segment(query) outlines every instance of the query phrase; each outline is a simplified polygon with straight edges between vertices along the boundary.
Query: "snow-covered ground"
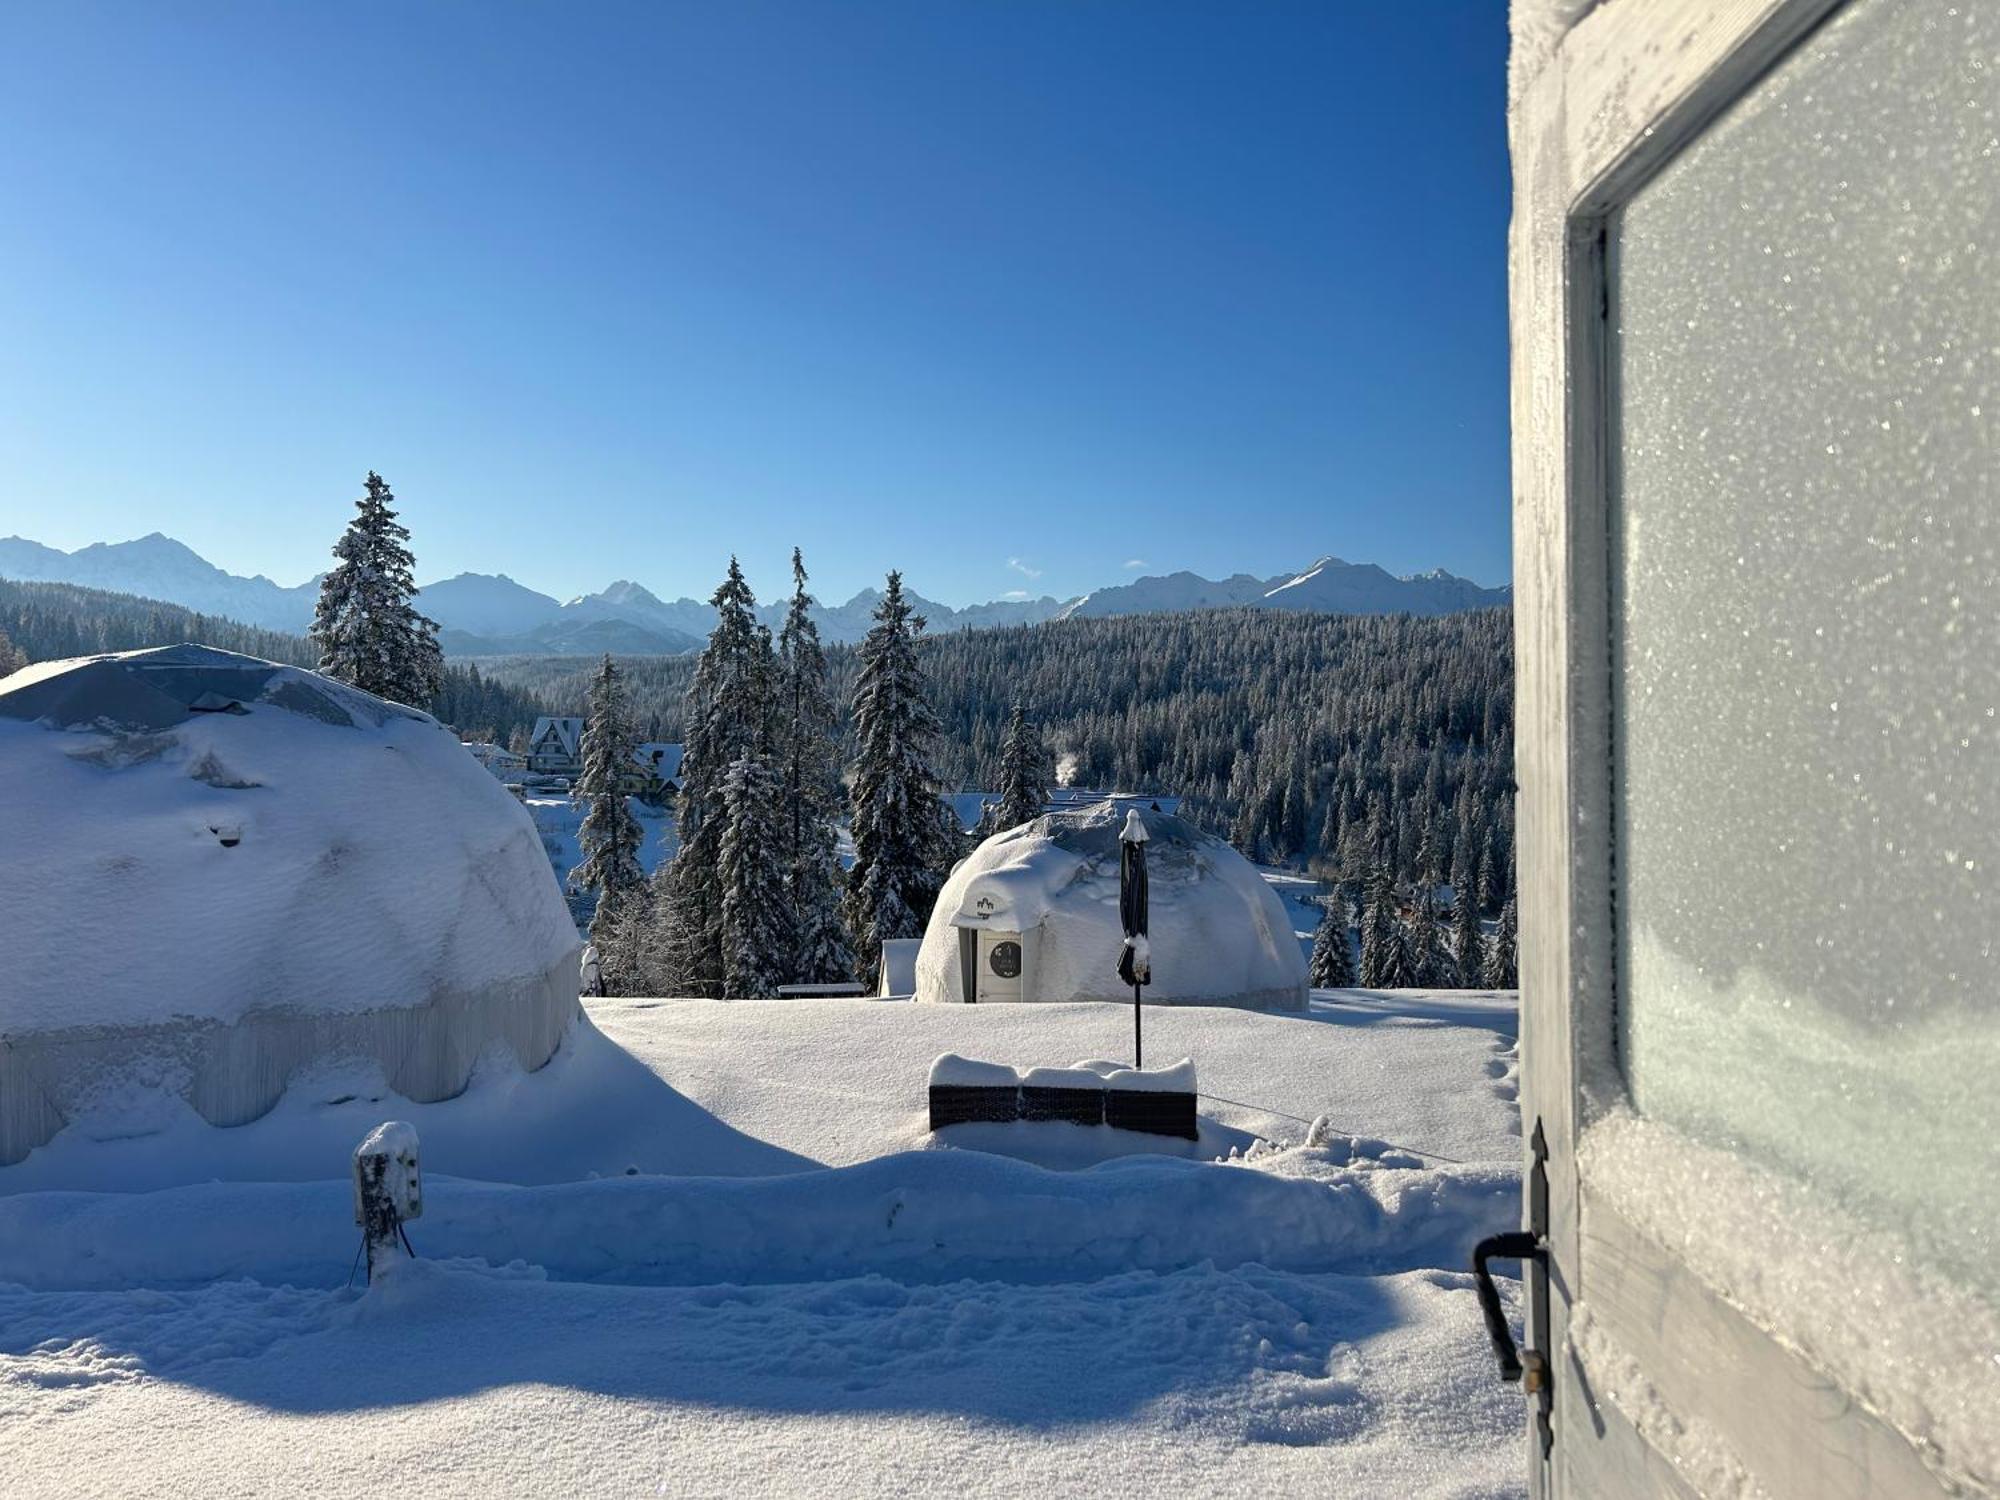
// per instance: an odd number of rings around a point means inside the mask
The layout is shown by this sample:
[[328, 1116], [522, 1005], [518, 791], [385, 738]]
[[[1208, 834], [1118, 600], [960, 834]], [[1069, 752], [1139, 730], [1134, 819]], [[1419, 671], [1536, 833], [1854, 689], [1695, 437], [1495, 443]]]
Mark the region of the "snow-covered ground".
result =
[[[305, 1079], [270, 1117], [230, 1131], [165, 1116], [123, 1140], [76, 1126], [0, 1179], [0, 1339], [0, 1464], [14, 1493], [1067, 1494], [1154, 1487], [1185, 1493], [1500, 1496], [1524, 1491], [1519, 1395], [1494, 1381], [1464, 1263], [1473, 1237], [1518, 1217], [1512, 997], [1341, 992], [1296, 1015], [1149, 1008], [1148, 1059], [1194, 1058], [1205, 1096], [1199, 1144], [1055, 1124], [925, 1130], [923, 1081], [944, 1050], [1027, 1066], [1130, 1056], [1130, 1011], [1114, 1006], [922, 1007], [890, 1002], [597, 1002], [549, 1067], [531, 1076], [495, 1064], [460, 1099], [424, 1107], [393, 1098], [362, 1068]], [[390, 1116], [413, 1120], [423, 1139], [427, 1210], [410, 1228], [420, 1253], [366, 1291], [345, 1286], [355, 1246], [345, 1155], [368, 1127]]]
[[[582, 862], [582, 852], [577, 838], [587, 808], [570, 798], [530, 793], [524, 801], [560, 886], [568, 890], [570, 873]], [[679, 849], [675, 822], [671, 813], [635, 798], [627, 798], [628, 807], [640, 821], [643, 839], [639, 852], [641, 866], [649, 875]]]

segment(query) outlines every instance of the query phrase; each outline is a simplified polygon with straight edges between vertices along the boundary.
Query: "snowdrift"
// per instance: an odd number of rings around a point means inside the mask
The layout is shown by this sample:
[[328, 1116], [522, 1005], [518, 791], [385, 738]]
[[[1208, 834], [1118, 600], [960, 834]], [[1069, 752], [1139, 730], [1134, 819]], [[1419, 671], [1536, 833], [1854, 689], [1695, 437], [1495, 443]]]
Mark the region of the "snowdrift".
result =
[[[1131, 803], [1111, 800], [1079, 810], [1051, 813], [988, 839], [956, 868], [940, 894], [917, 957], [917, 1000], [956, 1003], [971, 997], [1028, 1001], [1131, 1000], [1116, 971], [1124, 936], [1119, 909], [1120, 832]], [[1268, 1009], [1304, 1009], [1307, 1000], [1306, 961], [1282, 902], [1254, 867], [1228, 844], [1167, 813], [1142, 811], [1147, 834], [1152, 982], [1144, 993], [1148, 1004], [1218, 1005]]]
[[0, 1133], [0, 1164], [18, 1160], [80, 1111], [153, 1095], [181, 1096], [214, 1125], [241, 1124], [270, 1110], [296, 1068], [331, 1056], [374, 1059], [400, 1095], [425, 1102], [461, 1091], [482, 1053], [500, 1043], [529, 1069], [546, 1061], [577, 1009], [577, 937], [528, 813], [430, 717], [308, 672], [202, 647], [182, 646], [36, 665], [0, 682]]
[[[1277, 1270], [1374, 1274], [1463, 1263], [1475, 1238], [1518, 1203], [1519, 1170], [1510, 1163], [1411, 1169], [1374, 1162], [1342, 1148], [1300, 1146], [1236, 1165], [1143, 1156], [1066, 1173], [968, 1150], [895, 1154], [848, 1167], [757, 1178], [627, 1177], [532, 1187], [479, 1183], [426, 1171], [424, 1217], [414, 1231], [426, 1257], [533, 1266], [552, 1279], [664, 1285], [739, 1285], [885, 1275], [909, 1283], [978, 1279], [1033, 1283], [1255, 1262]], [[289, 1184], [201, 1184], [149, 1194], [35, 1193], [0, 1199], [0, 1278], [43, 1290], [184, 1285], [247, 1277], [272, 1285], [340, 1287], [349, 1275], [356, 1246], [348, 1181]]]

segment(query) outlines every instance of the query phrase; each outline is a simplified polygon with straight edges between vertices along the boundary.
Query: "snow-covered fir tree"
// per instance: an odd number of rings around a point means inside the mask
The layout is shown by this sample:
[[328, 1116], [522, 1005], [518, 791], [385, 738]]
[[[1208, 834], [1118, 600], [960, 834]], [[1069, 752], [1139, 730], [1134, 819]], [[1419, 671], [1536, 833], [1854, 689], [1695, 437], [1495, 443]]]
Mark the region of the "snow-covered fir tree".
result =
[[779, 641], [781, 800], [785, 886], [790, 908], [793, 953], [788, 983], [832, 983], [854, 977], [853, 958], [840, 908], [842, 881], [837, 855], [836, 822], [841, 810], [839, 721], [818, 629], [809, 612], [813, 603], [800, 551], [795, 548], [792, 557], [794, 591]]
[[672, 861], [662, 863], [635, 894], [619, 905], [603, 938], [598, 939], [600, 964], [608, 995], [639, 996], [677, 995], [676, 948], [671, 901]]
[[1361, 927], [1360, 983], [1367, 988], [1417, 988], [1421, 982], [1416, 955], [1411, 944], [1409, 928], [1400, 915], [1398, 897], [1393, 875], [1387, 862], [1378, 862], [1370, 872]]
[[1481, 912], [1494, 913], [1505, 898], [1501, 888], [1505, 871], [1496, 849], [1497, 833], [1489, 828], [1479, 867], [1478, 904]]
[[856, 853], [845, 898], [845, 914], [861, 975], [876, 971], [885, 939], [920, 936], [943, 879], [939, 866], [946, 854], [939, 779], [931, 763], [941, 724], [930, 705], [915, 642], [924, 625], [904, 596], [900, 572], [890, 571], [871, 629], [857, 651], [859, 673], [852, 706], [857, 752], [851, 783], [851, 826]]
[[1487, 944], [1483, 983], [1489, 989], [1518, 989], [1518, 911], [1515, 897], [1509, 896], [1503, 905], [1496, 932]]
[[1461, 807], [1453, 843], [1450, 878], [1455, 906], [1463, 896], [1476, 908], [1478, 881], [1478, 869], [1481, 839], [1470, 810], [1465, 805], [1471, 796], [1469, 782], [1461, 792], [1460, 799]]
[[939, 799], [935, 841], [932, 848], [931, 863], [936, 885], [940, 889], [958, 863], [975, 849], [981, 840], [965, 829], [953, 804], [941, 795]]
[[1459, 983], [1459, 973], [1452, 954], [1450, 929], [1444, 918], [1433, 886], [1418, 891], [1407, 926], [1408, 942], [1415, 973], [1414, 983], [1417, 987], [1438, 989], [1455, 988]]
[[429, 705], [445, 678], [435, 622], [418, 613], [412, 602], [416, 592], [408, 529], [398, 522], [389, 486], [371, 470], [356, 515], [333, 550], [337, 563], [324, 577], [308, 639], [320, 653], [319, 671], [390, 700], [419, 707]]
[[1011, 711], [1002, 748], [1000, 799], [994, 822], [998, 829], [1013, 829], [1041, 815], [1048, 798], [1049, 759], [1038, 727], [1028, 720], [1024, 706], [1016, 702]]
[[1475, 894], [1476, 882], [1469, 881], [1465, 886], [1455, 888], [1451, 928], [1451, 951], [1459, 983], [1469, 988], [1481, 985], [1484, 966], [1484, 947]]
[[728, 768], [723, 785], [724, 826], [719, 845], [720, 862], [722, 991], [724, 998], [774, 998], [780, 984], [790, 982], [794, 943], [786, 888], [780, 806], [781, 782], [763, 754], [745, 753]]
[[681, 790], [676, 804], [680, 849], [667, 868], [672, 872], [657, 908], [669, 982], [674, 994], [712, 999], [722, 995], [725, 977], [721, 848], [729, 823], [724, 789], [730, 768], [745, 755], [768, 755], [771, 746], [773, 673], [769, 632], [754, 619], [755, 598], [733, 556], [725, 579], [711, 599], [718, 617], [687, 692]]
[[605, 655], [593, 683], [581, 747], [582, 770], [573, 797], [587, 808], [577, 836], [584, 857], [569, 877], [577, 888], [599, 892], [598, 908], [591, 925], [591, 937], [601, 948], [615, 912], [639, 889], [645, 879], [639, 856], [644, 834], [620, 783], [633, 764], [635, 745], [623, 680], [609, 654]]
[[1441, 830], [1441, 825], [1434, 816], [1423, 820], [1415, 859], [1418, 876], [1418, 894], [1425, 903], [1434, 903], [1436, 889], [1444, 880], [1441, 849], [1437, 835]]
[[666, 983], [661, 940], [663, 935], [655, 909], [656, 891], [660, 888], [657, 877], [647, 880], [615, 902], [601, 902], [591, 925], [590, 937], [599, 954], [599, 969], [606, 996], [654, 996], [672, 992]]
[[1322, 898], [1323, 916], [1316, 930], [1309, 960], [1309, 980], [1313, 988], [1348, 988], [1355, 984], [1355, 969], [1349, 939], [1349, 921], [1346, 901], [1338, 892], [1332, 892]]

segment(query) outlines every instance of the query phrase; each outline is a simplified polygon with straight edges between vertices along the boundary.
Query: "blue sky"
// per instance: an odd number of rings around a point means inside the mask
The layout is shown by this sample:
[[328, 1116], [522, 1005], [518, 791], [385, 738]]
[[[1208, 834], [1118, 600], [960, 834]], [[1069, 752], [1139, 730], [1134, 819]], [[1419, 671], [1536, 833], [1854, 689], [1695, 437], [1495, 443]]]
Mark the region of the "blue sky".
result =
[[68, 548], [164, 529], [228, 569], [296, 582], [318, 570], [371, 466], [398, 490], [424, 577], [501, 571], [562, 597], [632, 576], [663, 594], [706, 593], [734, 550], [765, 597], [780, 593], [792, 543], [836, 599], [899, 565], [925, 594], [956, 604], [1023, 590], [1068, 595], [1144, 570], [1277, 573], [1327, 551], [1407, 572], [1439, 565], [1489, 584], [1508, 576], [1503, 0], [1365, 6], [1330, 0], [941, 0], [603, 4], [101, 4], [14, 0], [0, 18], [0, 529]]

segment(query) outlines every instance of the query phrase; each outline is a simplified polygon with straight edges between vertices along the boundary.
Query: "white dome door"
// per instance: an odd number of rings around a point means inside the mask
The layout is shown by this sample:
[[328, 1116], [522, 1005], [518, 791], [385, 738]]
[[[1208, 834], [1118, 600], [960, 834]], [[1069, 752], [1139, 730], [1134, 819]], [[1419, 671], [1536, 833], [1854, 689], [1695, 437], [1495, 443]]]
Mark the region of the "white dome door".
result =
[[982, 929], [978, 931], [976, 997], [978, 1002], [1018, 1002], [1024, 999], [1024, 953], [1021, 933]]

